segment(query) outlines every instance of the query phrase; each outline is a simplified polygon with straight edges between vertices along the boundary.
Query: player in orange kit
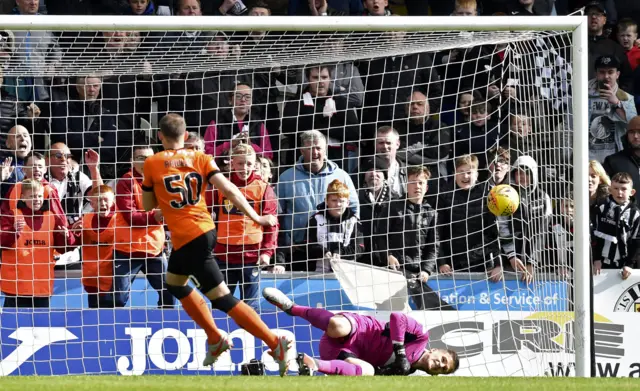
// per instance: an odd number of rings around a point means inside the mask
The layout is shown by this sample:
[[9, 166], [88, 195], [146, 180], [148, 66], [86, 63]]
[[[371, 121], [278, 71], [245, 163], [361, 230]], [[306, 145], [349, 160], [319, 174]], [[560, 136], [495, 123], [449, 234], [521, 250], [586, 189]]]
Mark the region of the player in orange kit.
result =
[[167, 114], [160, 122], [159, 136], [165, 150], [150, 157], [144, 162], [143, 205], [147, 211], [157, 208], [161, 209], [166, 224], [171, 232], [173, 248], [169, 260], [166, 278], [167, 288], [181, 303], [188, 315], [206, 332], [208, 339], [208, 349], [203, 365], [212, 365], [222, 353], [232, 347], [231, 340], [217, 329], [210, 310], [203, 298], [188, 285], [189, 276], [193, 276], [198, 289], [211, 300], [211, 306], [225, 312], [241, 327], [264, 341], [271, 348], [270, 353], [279, 364], [280, 375], [284, 377], [288, 364], [287, 355], [291, 342], [284, 337], [278, 337], [268, 328], [253, 309], [233, 296], [224, 281], [213, 254], [216, 241], [215, 227], [203, 196], [209, 182], [250, 219], [263, 226], [272, 226], [278, 223], [274, 215], [260, 216], [250, 205], [238, 188], [223, 176], [212, 157], [202, 152], [184, 148], [184, 143], [188, 136], [184, 119], [176, 114]]

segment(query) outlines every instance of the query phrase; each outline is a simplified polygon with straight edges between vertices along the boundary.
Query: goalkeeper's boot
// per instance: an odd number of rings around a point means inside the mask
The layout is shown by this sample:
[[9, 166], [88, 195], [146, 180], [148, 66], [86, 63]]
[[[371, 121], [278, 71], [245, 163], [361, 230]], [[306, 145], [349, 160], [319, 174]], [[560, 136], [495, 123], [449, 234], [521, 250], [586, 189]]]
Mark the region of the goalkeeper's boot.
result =
[[292, 300], [287, 297], [284, 293], [276, 288], [265, 287], [262, 292], [263, 297], [270, 303], [277, 307], [286, 313], [291, 315], [290, 309], [295, 305]]
[[210, 366], [214, 364], [223, 353], [233, 347], [231, 340], [228, 336], [222, 336], [218, 342], [214, 344], [209, 344], [207, 341], [207, 353], [205, 358], [203, 362], [203, 366]]
[[317, 364], [315, 359], [303, 353], [298, 353], [296, 360], [299, 370], [299, 376], [313, 376], [317, 369]]
[[270, 354], [279, 365], [279, 372], [281, 377], [285, 376], [288, 369], [289, 363], [288, 358], [287, 360], [288, 353], [291, 347], [292, 342], [284, 336], [278, 336], [278, 343], [275, 349], [267, 351], [269, 355]]

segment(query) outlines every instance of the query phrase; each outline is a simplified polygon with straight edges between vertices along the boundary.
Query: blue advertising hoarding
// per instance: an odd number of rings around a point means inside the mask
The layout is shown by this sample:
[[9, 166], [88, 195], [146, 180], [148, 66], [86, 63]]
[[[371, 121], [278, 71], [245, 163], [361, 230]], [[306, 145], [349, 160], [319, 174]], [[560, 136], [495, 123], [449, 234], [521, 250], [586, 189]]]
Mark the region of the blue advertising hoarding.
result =
[[[232, 337], [236, 349], [222, 356], [213, 369], [201, 366], [206, 347], [204, 331], [198, 328], [182, 310], [169, 310], [117, 309], [113, 310], [50, 310], [4, 310], [0, 315], [0, 376], [17, 375], [119, 374], [124, 375], [159, 374], [226, 374], [238, 372], [240, 364], [257, 357], [265, 363], [268, 371], [276, 373], [277, 366], [265, 351], [269, 349], [239, 327], [223, 313], [215, 312], [217, 326]], [[322, 332], [309, 326], [306, 322], [298, 320], [294, 327], [294, 318], [282, 313], [276, 315], [272, 313], [261, 317], [272, 330], [289, 337], [300, 352], [317, 355], [317, 344]]]
[[[497, 283], [491, 282], [483, 275], [461, 275], [454, 278], [432, 277], [427, 284], [435, 291], [439, 292], [441, 298], [457, 310], [472, 311], [507, 310], [538, 311], [563, 311], [568, 309], [567, 290], [570, 288], [565, 281], [555, 280], [541, 281], [528, 285], [514, 279], [508, 279]], [[316, 307], [320, 306], [332, 310], [363, 310], [372, 309], [358, 306], [351, 302], [335, 278], [289, 278], [285, 275], [275, 276], [266, 273], [261, 279], [261, 289], [266, 286], [276, 286], [296, 300], [300, 304]], [[87, 299], [79, 278], [56, 279], [51, 305], [52, 309], [78, 309], [87, 308]], [[157, 294], [140, 275], [132, 285], [129, 306], [137, 308], [154, 308], [157, 304]], [[260, 308], [273, 308], [261, 299]]]

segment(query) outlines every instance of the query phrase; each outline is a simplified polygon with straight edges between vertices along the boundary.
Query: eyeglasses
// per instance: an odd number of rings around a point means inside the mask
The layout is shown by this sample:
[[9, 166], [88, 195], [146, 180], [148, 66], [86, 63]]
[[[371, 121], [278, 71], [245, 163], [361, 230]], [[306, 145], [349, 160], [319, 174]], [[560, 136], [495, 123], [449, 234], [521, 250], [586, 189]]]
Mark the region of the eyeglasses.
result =
[[235, 96], [235, 100], [242, 101], [242, 100], [251, 101], [252, 97], [252, 95], [250, 94], [242, 94], [236, 93]]
[[59, 160], [64, 160], [71, 159], [73, 155], [69, 154], [60, 153], [56, 153], [52, 155]]

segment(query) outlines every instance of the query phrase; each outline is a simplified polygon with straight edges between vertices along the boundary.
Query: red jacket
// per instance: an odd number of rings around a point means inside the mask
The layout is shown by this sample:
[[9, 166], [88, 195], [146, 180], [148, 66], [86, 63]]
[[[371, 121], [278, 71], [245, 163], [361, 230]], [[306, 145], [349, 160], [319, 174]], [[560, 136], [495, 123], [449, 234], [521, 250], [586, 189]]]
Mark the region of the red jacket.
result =
[[634, 45], [632, 49], [626, 52], [629, 62], [631, 66], [632, 70], [635, 70], [638, 65], [640, 65], [640, 48]]
[[[278, 225], [271, 227], [263, 227], [263, 239], [260, 244], [252, 245], [227, 245], [217, 242], [214, 252], [220, 261], [225, 261], [230, 264], [257, 264], [260, 255], [265, 254], [273, 257], [277, 245]], [[274, 191], [272, 187], [268, 186], [265, 191], [263, 198], [262, 211], [262, 215], [277, 215], [278, 207], [277, 199]], [[237, 187], [241, 188], [261, 177], [253, 172], [246, 182], [242, 180], [232, 173], [230, 179]], [[218, 214], [217, 210], [218, 206], [214, 204], [214, 200], [217, 200], [217, 190], [206, 191], [205, 198], [208, 206], [213, 206], [213, 211]]]
[[[140, 210], [136, 207], [136, 203], [133, 192], [133, 179], [126, 177], [121, 177], [117, 182], [115, 192], [115, 198], [117, 210], [125, 221], [131, 226], [136, 227], [146, 227], [150, 225], [158, 225], [153, 211], [146, 212]], [[140, 186], [142, 183], [143, 177], [134, 169], [132, 169], [133, 176]], [[131, 258], [148, 258], [149, 254], [141, 252], [131, 254]]]
[[[12, 247], [15, 243], [17, 237], [14, 226], [14, 211], [9, 211], [0, 215], [0, 247]], [[50, 200], [45, 200], [41, 210], [34, 212], [30, 209], [21, 201], [18, 202], [18, 208], [22, 211], [26, 224], [34, 230], [39, 230], [43, 222], [43, 212], [50, 210], [50, 205], [53, 204]], [[56, 230], [54, 233], [54, 248], [60, 253], [65, 253], [69, 247], [73, 247], [75, 243], [75, 237], [70, 232], [65, 236], [63, 232]], [[67, 221], [64, 214], [59, 215], [54, 213], [56, 226], [66, 227]]]

